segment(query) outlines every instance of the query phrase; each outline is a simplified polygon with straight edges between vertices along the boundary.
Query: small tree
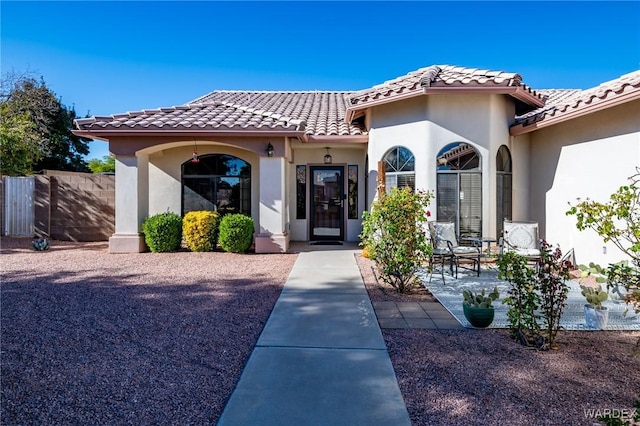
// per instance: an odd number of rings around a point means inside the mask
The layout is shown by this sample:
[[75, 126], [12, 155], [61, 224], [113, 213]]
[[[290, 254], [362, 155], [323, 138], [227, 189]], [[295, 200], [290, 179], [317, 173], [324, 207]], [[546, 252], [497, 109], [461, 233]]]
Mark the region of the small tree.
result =
[[431, 252], [431, 247], [427, 239], [425, 231], [427, 219], [430, 214], [428, 208], [431, 198], [431, 193], [423, 191], [415, 191], [408, 187], [400, 189], [394, 187], [389, 194], [382, 193], [379, 199], [372, 204], [371, 211], [363, 213], [363, 231], [360, 236], [362, 240], [361, 245], [367, 248], [371, 259], [375, 261], [382, 280], [392, 286], [400, 293], [405, 293], [418, 283], [414, 273], [428, 259]]
[[[575, 215], [577, 220], [576, 227], [581, 231], [588, 229], [595, 231], [602, 238], [605, 243], [611, 241], [617, 248], [630, 257], [632, 266], [623, 262], [609, 265], [607, 272], [607, 287], [620, 294], [620, 286], [625, 287], [625, 300], [628, 306], [632, 306], [636, 313], [640, 313], [640, 167], [638, 167], [635, 174], [629, 178], [629, 184], [619, 187], [617, 191], [611, 195], [608, 202], [599, 202], [589, 199], [579, 202], [567, 211], [566, 215]], [[640, 347], [640, 338], [636, 346]]]
[[510, 284], [507, 297], [501, 302], [508, 305], [507, 317], [511, 334], [516, 339], [522, 344], [529, 346], [541, 340], [540, 327], [538, 322], [539, 316], [536, 312], [542, 302], [536, 288], [535, 270], [529, 267], [527, 258], [514, 252], [510, 251], [500, 255], [497, 260], [500, 279], [506, 279]]
[[562, 258], [562, 251], [558, 248], [552, 250], [550, 245], [544, 240], [541, 249], [541, 257], [538, 263], [537, 278], [537, 284], [540, 295], [540, 308], [544, 326], [545, 336], [544, 349], [555, 347], [555, 341], [557, 333], [560, 328], [560, 319], [565, 306], [569, 289], [567, 282], [570, 278], [570, 272], [572, 265], [570, 261]]

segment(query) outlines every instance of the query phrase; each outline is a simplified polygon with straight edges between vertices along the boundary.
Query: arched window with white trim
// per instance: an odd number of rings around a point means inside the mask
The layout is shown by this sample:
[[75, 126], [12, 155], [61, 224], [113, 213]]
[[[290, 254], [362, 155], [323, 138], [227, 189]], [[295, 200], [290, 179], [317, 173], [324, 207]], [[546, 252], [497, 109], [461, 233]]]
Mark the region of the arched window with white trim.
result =
[[396, 146], [388, 151], [384, 156], [383, 160], [385, 167], [386, 191], [389, 192], [392, 188], [397, 187], [402, 188], [408, 186], [415, 190], [415, 159], [413, 153], [407, 148], [400, 146]]

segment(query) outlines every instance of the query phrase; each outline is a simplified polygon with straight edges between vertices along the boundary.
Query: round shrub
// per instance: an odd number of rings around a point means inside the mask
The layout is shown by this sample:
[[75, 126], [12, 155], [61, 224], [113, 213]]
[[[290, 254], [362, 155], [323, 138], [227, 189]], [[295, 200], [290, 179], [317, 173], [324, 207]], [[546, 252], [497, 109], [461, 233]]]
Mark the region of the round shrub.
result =
[[146, 243], [152, 252], [167, 252], [176, 251], [180, 248], [182, 240], [182, 218], [177, 213], [167, 212], [148, 217], [144, 222], [142, 227]]
[[217, 245], [220, 217], [218, 213], [213, 211], [192, 211], [185, 214], [182, 224], [182, 233], [187, 246], [191, 251], [200, 252], [214, 251]]
[[252, 243], [254, 230], [254, 223], [252, 218], [241, 214], [230, 214], [223, 217], [220, 224], [219, 233], [219, 243], [224, 251], [236, 253], [242, 253], [248, 250]]

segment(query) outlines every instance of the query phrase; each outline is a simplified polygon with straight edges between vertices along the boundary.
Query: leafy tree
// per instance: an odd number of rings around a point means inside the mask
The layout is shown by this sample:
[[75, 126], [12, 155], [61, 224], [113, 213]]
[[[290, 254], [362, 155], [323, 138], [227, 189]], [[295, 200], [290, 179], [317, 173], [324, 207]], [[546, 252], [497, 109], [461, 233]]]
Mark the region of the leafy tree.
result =
[[90, 170], [94, 173], [98, 173], [115, 172], [115, 157], [110, 155], [102, 156], [102, 159], [98, 159], [96, 158], [89, 160], [88, 166]]
[[421, 191], [413, 191], [409, 186], [402, 189], [394, 188], [389, 194], [383, 193], [378, 200], [373, 203], [371, 211], [363, 213], [363, 221], [362, 244], [367, 250], [371, 259], [375, 261], [382, 280], [392, 286], [400, 293], [409, 292], [416, 283], [415, 271], [428, 259], [431, 252], [431, 247], [424, 231], [429, 213], [428, 208], [432, 193]]
[[38, 143], [38, 140], [34, 138], [34, 124], [29, 118], [28, 114], [12, 114], [8, 104], [2, 103], [0, 106], [0, 175], [19, 176], [31, 174], [32, 170], [32, 164], [37, 161], [44, 155], [44, 151]]
[[[619, 287], [624, 287], [626, 303], [634, 308], [636, 313], [640, 313], [640, 166], [634, 175], [629, 178], [629, 184], [619, 187], [617, 191], [610, 195], [608, 202], [601, 202], [588, 199], [571, 206], [566, 215], [575, 215], [577, 220], [576, 227], [581, 231], [588, 229], [595, 231], [606, 242], [610, 241], [619, 249], [631, 258], [631, 267], [625, 261], [609, 265], [607, 272], [607, 287], [622, 295]], [[637, 345], [640, 349], [640, 338]]]
[[[88, 139], [77, 136], [72, 133], [73, 120], [77, 117], [75, 111], [66, 107], [46, 85], [43, 79], [39, 81], [25, 75], [8, 74], [2, 77], [0, 95], [2, 125], [2, 153], [8, 155], [3, 163], [3, 173], [5, 168], [13, 173], [27, 174], [44, 169], [51, 169], [77, 171], [89, 171], [83, 157], [89, 152]], [[18, 166], [10, 166], [9, 162]]]

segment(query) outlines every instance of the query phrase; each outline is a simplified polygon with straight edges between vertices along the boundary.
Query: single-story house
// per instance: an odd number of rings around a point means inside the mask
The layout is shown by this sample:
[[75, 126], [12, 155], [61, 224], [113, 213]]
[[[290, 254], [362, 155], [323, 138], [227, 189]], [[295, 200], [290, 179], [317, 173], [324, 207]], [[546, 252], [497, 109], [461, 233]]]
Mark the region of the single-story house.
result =
[[605, 199], [627, 181], [640, 163], [640, 69], [588, 90], [534, 90], [516, 73], [441, 65], [425, 67], [362, 91], [214, 91], [183, 105], [75, 120], [75, 134], [109, 142], [109, 150], [116, 158], [116, 225], [109, 244], [111, 253], [138, 252], [146, 250], [140, 227], [147, 216], [168, 211], [183, 214], [192, 210], [208, 209], [252, 215], [256, 225], [255, 248], [257, 252], [285, 252], [292, 241], [359, 241], [362, 214], [375, 199], [379, 161], [385, 167], [386, 187], [407, 186], [433, 191], [432, 219], [454, 221], [459, 237], [499, 237], [504, 219], [536, 221], [540, 226], [540, 237], [567, 250], [573, 247], [580, 262], [593, 261], [603, 264], [623, 258], [614, 247], [604, 243], [594, 232], [578, 232], [574, 218], [564, 214], [577, 198]]

